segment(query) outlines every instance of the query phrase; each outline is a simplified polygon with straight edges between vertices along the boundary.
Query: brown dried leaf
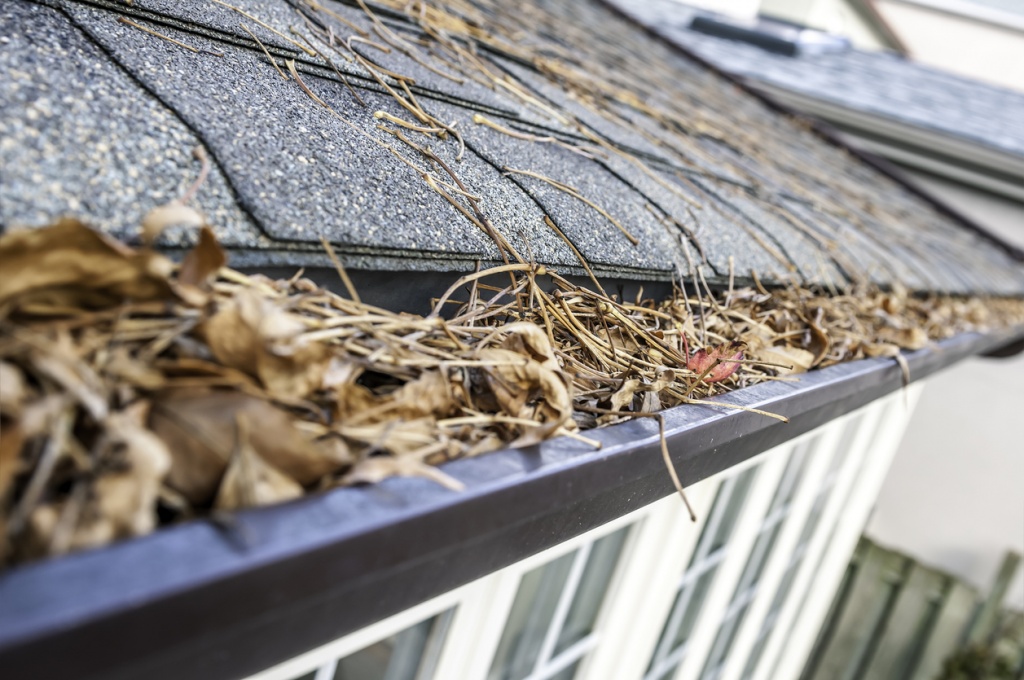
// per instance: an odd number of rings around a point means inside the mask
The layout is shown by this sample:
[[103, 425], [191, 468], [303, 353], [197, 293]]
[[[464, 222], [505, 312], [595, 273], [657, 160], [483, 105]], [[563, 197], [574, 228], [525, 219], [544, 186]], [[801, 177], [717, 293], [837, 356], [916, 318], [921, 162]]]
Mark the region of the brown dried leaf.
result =
[[486, 404], [485, 409], [517, 418], [531, 419], [543, 424], [532, 436], [548, 437], [554, 430], [570, 421], [572, 413], [572, 404], [569, 379], [561, 370], [555, 371], [533, 359], [507, 349], [487, 348], [476, 352], [477, 359], [491, 364], [480, 369], [484, 379], [477, 385], [486, 389], [478, 403]]
[[156, 390], [161, 388], [165, 385], [166, 381], [162, 372], [154, 367], [151, 363], [142, 361], [131, 354], [128, 348], [119, 345], [111, 351], [110, 358], [103, 367], [103, 373], [116, 379], [147, 390]]
[[302, 486], [261, 458], [252, 445], [245, 415], [238, 413], [237, 417], [235, 442], [230, 462], [224, 475], [215, 502], [215, 508], [226, 510], [266, 505], [293, 499], [303, 495]]
[[197, 505], [207, 505], [214, 496], [236, 445], [236, 418], [242, 415], [249, 425], [251, 446], [262, 459], [305, 486], [350, 464], [350, 454], [337, 440], [318, 442], [295, 426], [294, 419], [290, 414], [260, 399], [234, 392], [180, 390], [166, 394], [155, 400], [150, 417], [150, 427], [166, 443], [172, 455], [172, 465], [167, 481], [169, 486]]
[[[6, 495], [13, 483], [14, 478], [21, 472], [21, 453], [25, 440], [25, 435], [19, 424], [0, 424], [0, 518], [4, 513]], [[4, 534], [0, 531], [0, 543], [2, 543]]]
[[204, 324], [203, 334], [211, 350], [220, 362], [258, 377], [271, 395], [286, 399], [300, 399], [321, 387], [329, 360], [329, 349], [321, 343], [304, 341], [300, 334], [306, 329], [301, 318], [284, 310], [279, 304], [262, 296], [255, 290], [246, 289], [240, 291], [226, 303]]
[[554, 351], [548, 338], [540, 327], [530, 322], [514, 322], [501, 327], [501, 333], [506, 336], [500, 347], [533, 359], [549, 370], [558, 371], [560, 367], [555, 356]]
[[865, 355], [872, 358], [883, 357], [894, 357], [900, 355], [900, 347], [892, 343], [878, 342], [862, 343], [861, 348]]
[[142, 238], [144, 243], [151, 246], [163, 231], [172, 226], [180, 226], [192, 229], [202, 227], [207, 223], [205, 218], [198, 210], [176, 202], [172, 202], [152, 209], [142, 219]]
[[0, 241], [0, 269], [4, 274], [0, 279], [0, 303], [16, 300], [22, 304], [30, 294], [48, 293], [52, 304], [57, 295], [65, 306], [73, 307], [81, 303], [92, 308], [102, 303], [113, 304], [129, 298], [137, 301], [172, 298], [168, 279], [173, 269], [171, 260], [151, 252], [137, 252], [74, 219], [65, 218], [46, 228], [9, 232]]
[[431, 418], [421, 418], [413, 420], [396, 420], [390, 418], [381, 422], [367, 424], [351, 425], [343, 424], [336, 429], [346, 439], [364, 444], [372, 451], [382, 450], [390, 452], [398, 456], [415, 452], [437, 442], [438, 434], [435, 420]]
[[788, 375], [794, 373], [806, 372], [814, 364], [816, 357], [810, 351], [795, 347], [785, 345], [764, 347], [753, 354], [755, 359], [768, 363], [792, 367], [784, 368], [774, 367], [778, 375]]
[[110, 415], [104, 423], [107, 440], [104, 455], [110, 462], [110, 468], [101, 474], [84, 495], [77, 497], [74, 492], [68, 499], [40, 505], [34, 509], [30, 518], [30, 540], [40, 552], [62, 552], [101, 546], [120, 538], [147, 534], [156, 527], [156, 505], [161, 484], [170, 466], [170, 455], [164, 443], [144, 426], [148, 404], [140, 402], [130, 408]]
[[100, 514], [112, 523], [118, 535], [142, 535], [151, 531], [155, 525], [155, 506], [161, 484], [171, 466], [171, 456], [163, 441], [144, 426], [149, 404], [140, 402], [127, 410], [109, 415], [105, 424], [112, 446], [121, 452], [128, 466], [127, 470], [101, 476], [96, 483], [95, 490], [98, 500]]
[[424, 477], [454, 491], [460, 491], [464, 489], [464, 485], [459, 481], [442, 472], [436, 468], [425, 464], [413, 457], [372, 456], [361, 461], [347, 474], [341, 480], [342, 484], [377, 483], [391, 476], [415, 476]]
[[204, 225], [200, 231], [198, 244], [186, 254], [181, 263], [177, 279], [178, 285], [202, 289], [208, 284], [210, 279], [228, 262], [226, 254], [217, 241], [211, 229]]
[[25, 403], [29, 397], [27, 388], [21, 370], [12, 364], [0, 360], [0, 414], [15, 417], [19, 415]]
[[108, 397], [105, 393], [105, 386], [101, 378], [86, 364], [60, 346], [54, 345], [46, 350], [34, 352], [31, 360], [35, 369], [53, 381], [76, 399], [96, 421], [101, 421], [107, 417], [108, 409]]
[[922, 329], [918, 327], [899, 329], [886, 327], [879, 329], [878, 339], [883, 342], [901, 347], [908, 350], [917, 350], [922, 349], [930, 343], [927, 333]]
[[641, 385], [640, 378], [633, 377], [623, 381], [619, 389], [611, 396], [610, 401], [612, 410], [619, 411], [631, 405], [635, 396]]

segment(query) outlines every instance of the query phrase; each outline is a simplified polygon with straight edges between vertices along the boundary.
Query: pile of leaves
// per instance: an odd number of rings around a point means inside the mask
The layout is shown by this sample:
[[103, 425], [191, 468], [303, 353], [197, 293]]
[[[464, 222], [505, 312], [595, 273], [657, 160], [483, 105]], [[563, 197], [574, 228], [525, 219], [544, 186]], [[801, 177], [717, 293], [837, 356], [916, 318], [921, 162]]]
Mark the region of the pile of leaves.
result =
[[[1021, 301], [913, 297], [897, 292], [828, 297], [800, 289], [744, 289], [701, 295], [680, 290], [671, 300], [625, 300], [578, 286], [535, 264], [510, 264], [476, 272], [457, 281], [426, 316], [392, 312], [362, 303], [338, 264], [348, 297], [320, 288], [299, 274], [285, 281], [245, 275], [225, 267], [226, 257], [207, 226], [179, 265], [150, 247], [132, 248], [69, 218], [44, 228], [9, 232], [0, 237], [0, 460], [0, 565], [96, 546], [152, 531], [157, 526], [210, 513], [285, 501], [319, 489], [376, 481], [392, 475], [421, 475], [456, 489], [459, 485], [433, 465], [509, 446], [527, 446], [561, 434], [590, 442], [579, 430], [704, 400], [715, 393], [850, 359], [897, 353], [961, 331], [1024, 322]], [[144, 226], [143, 241], [151, 244], [164, 224], [193, 219], [181, 205], [154, 210]]]

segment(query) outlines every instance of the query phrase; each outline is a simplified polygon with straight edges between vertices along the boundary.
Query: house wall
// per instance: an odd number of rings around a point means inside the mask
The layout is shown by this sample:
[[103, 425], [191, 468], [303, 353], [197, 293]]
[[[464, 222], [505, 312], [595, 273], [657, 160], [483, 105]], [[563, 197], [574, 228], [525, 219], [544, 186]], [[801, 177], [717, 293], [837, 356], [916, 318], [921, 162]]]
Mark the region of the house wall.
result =
[[[955, 365], [929, 380], [881, 492], [866, 533], [880, 543], [906, 552], [927, 564], [957, 575], [987, 592], [1007, 549], [1024, 553], [1024, 446], [1021, 442], [1020, 418], [1024, 411], [1024, 354], [1008, 359], [973, 358]], [[969, 217], [1016, 245], [1024, 248], [1024, 205], [928, 175], [907, 171], [911, 178]], [[1019, 571], [1007, 599], [1018, 610], [1024, 610], [1024, 569]]]
[[871, 50], [885, 49], [885, 45], [871, 26], [850, 4], [841, 0], [761, 0], [759, 11], [764, 14], [785, 19], [830, 32], [847, 36], [858, 49]]
[[934, 194], [969, 218], [999, 237], [1019, 247], [1024, 249], [1024, 203], [973, 188], [930, 174], [904, 168], [905, 173], [918, 185]]
[[938, 1], [876, 0], [877, 9], [908, 48], [911, 57], [920, 62], [982, 81], [1024, 91], [1024, 43], [1024, 20], [1008, 13], [966, 14], [972, 11], [972, 6], [965, 2]]

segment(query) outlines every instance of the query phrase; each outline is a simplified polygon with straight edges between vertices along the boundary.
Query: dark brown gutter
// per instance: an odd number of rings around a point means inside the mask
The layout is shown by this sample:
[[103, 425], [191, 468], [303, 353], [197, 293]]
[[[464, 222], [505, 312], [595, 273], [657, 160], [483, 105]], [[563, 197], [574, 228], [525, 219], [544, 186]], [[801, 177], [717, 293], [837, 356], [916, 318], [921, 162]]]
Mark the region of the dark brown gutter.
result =
[[[465, 483], [466, 491], [457, 494], [420, 479], [390, 479], [372, 487], [339, 489], [280, 506], [243, 512], [226, 522], [196, 521], [110, 547], [20, 567], [0, 575], [0, 670], [9, 678], [101, 680], [205, 680], [236, 678], [261, 670], [521, 560], [673, 493], [661, 457], [656, 423], [638, 420], [587, 433], [604, 443], [600, 452], [565, 438], [527, 449], [502, 451], [445, 465], [444, 471]], [[671, 455], [688, 486], [901, 388], [903, 375], [894, 360], [876, 359], [843, 364], [802, 376], [798, 383], [770, 382], [728, 394], [728, 400], [790, 417], [790, 424], [749, 413], [689, 405], [664, 412]], [[1024, 339], [1024, 327], [991, 335], [967, 334], [906, 355], [912, 379], [921, 379], [969, 355], [990, 351]]]

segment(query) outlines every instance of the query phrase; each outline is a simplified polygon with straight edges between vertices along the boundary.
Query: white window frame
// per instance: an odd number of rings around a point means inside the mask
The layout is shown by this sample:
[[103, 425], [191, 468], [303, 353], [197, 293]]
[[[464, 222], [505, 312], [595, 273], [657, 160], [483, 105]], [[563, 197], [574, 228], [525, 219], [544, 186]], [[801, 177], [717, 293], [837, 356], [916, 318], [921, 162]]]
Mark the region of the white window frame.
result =
[[[850, 413], [686, 489], [699, 519], [690, 523], [677, 496], [670, 496], [489, 575], [252, 676], [246, 680], [290, 680], [322, 667], [316, 680], [324, 680], [336, 661], [454, 607], [437, 659], [434, 680], [483, 680], [489, 671], [522, 577], [529, 571], [581, 548], [570, 570], [569, 591], [577, 586], [593, 542], [631, 524], [591, 635], [551, 659], [558, 632], [572, 602], [571, 592], [564, 592], [543, 643], [541, 657], [530, 680], [540, 680], [581, 658], [576, 680], [638, 680], [643, 677], [687, 569], [719, 486], [751, 466], [760, 465], [718, 567], [674, 677], [678, 680], [697, 680], [731, 601], [741, 599], [735, 590], [759, 533], [775, 519], [764, 517], [794, 448], [817, 436], [785, 521], [755, 589], [741, 598], [751, 601], [727, 657], [718, 670], [717, 680], [739, 680], [781, 579], [793, 561], [792, 554], [816, 499], [830, 486], [829, 497], [787, 595], [777, 613], [760, 660], [749, 680], [798, 675], [868, 514], [921, 388], [917, 385], [862, 407], [863, 420], [839, 469], [827, 473]], [[810, 589], [830, 596], [806, 598]]]

